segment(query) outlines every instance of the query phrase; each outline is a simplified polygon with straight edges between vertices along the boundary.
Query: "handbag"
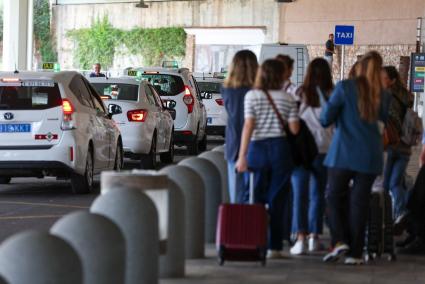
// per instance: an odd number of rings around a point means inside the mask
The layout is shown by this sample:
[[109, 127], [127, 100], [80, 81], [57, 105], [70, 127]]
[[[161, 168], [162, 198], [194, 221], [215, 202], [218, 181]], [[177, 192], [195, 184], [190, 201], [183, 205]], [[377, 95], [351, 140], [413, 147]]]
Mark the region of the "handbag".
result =
[[319, 154], [317, 145], [313, 136], [307, 125], [303, 119], [299, 118], [300, 125], [300, 129], [299, 134], [295, 135], [290, 132], [288, 124], [283, 118], [277, 108], [272, 98], [267, 90], [263, 90], [267, 97], [267, 98], [279, 120], [282, 128], [286, 134], [288, 139], [289, 144], [291, 148], [291, 152], [293, 161], [296, 166], [302, 166], [310, 170], [314, 161]]
[[399, 131], [397, 128], [396, 124], [390, 119], [387, 123], [384, 129], [383, 136], [383, 141], [384, 149], [385, 149], [389, 146], [395, 146], [399, 144], [400, 142], [400, 138]]

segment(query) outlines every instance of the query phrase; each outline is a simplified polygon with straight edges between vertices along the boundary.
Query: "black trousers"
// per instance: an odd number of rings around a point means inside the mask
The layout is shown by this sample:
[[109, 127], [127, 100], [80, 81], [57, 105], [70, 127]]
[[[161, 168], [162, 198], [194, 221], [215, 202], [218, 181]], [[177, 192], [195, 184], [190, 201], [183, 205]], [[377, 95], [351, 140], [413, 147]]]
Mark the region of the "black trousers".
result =
[[[366, 174], [343, 169], [333, 168], [328, 168], [328, 187], [326, 195], [328, 210], [330, 227], [333, 245], [339, 242], [346, 243], [350, 248], [349, 256], [357, 258], [361, 258], [363, 254], [366, 227], [368, 218], [371, 189], [373, 185], [376, 175], [372, 174]], [[350, 187], [350, 180], [353, 180], [353, 186]]]

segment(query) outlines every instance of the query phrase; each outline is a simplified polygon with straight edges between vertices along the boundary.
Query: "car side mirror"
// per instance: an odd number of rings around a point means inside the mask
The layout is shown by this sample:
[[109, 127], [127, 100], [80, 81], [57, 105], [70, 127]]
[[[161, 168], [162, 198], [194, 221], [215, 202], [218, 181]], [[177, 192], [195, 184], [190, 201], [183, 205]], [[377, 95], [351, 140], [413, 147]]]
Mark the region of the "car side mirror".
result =
[[121, 106], [114, 104], [109, 104], [108, 107], [108, 114], [111, 118], [114, 115], [120, 114], [122, 113], [122, 109]]
[[201, 96], [200, 94], [201, 99], [212, 99], [212, 94], [208, 92], [201, 92]]
[[174, 109], [169, 108], [165, 108], [167, 112], [168, 111], [169, 112], [173, 120], [177, 119], [176, 118], [176, 110]]

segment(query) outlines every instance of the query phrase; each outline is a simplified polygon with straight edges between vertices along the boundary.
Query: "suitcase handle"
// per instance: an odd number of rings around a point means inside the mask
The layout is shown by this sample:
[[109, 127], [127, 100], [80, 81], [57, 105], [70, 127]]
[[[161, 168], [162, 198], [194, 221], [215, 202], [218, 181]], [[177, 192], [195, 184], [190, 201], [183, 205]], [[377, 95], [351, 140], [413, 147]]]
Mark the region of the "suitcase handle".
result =
[[254, 173], [253, 171], [249, 171], [249, 204], [254, 204]]

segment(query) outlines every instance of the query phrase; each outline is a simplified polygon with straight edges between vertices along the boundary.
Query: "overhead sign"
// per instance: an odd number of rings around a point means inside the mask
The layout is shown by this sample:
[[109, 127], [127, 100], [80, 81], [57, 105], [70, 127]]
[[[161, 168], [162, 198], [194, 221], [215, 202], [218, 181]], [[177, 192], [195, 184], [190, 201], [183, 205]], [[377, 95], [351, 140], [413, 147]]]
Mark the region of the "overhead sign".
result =
[[424, 88], [425, 80], [425, 53], [412, 53], [411, 58], [411, 73], [410, 88], [412, 92], [425, 92], [425, 86]]
[[335, 45], [353, 45], [354, 43], [354, 26], [337, 25], [336, 27], [335, 25], [334, 41]]

